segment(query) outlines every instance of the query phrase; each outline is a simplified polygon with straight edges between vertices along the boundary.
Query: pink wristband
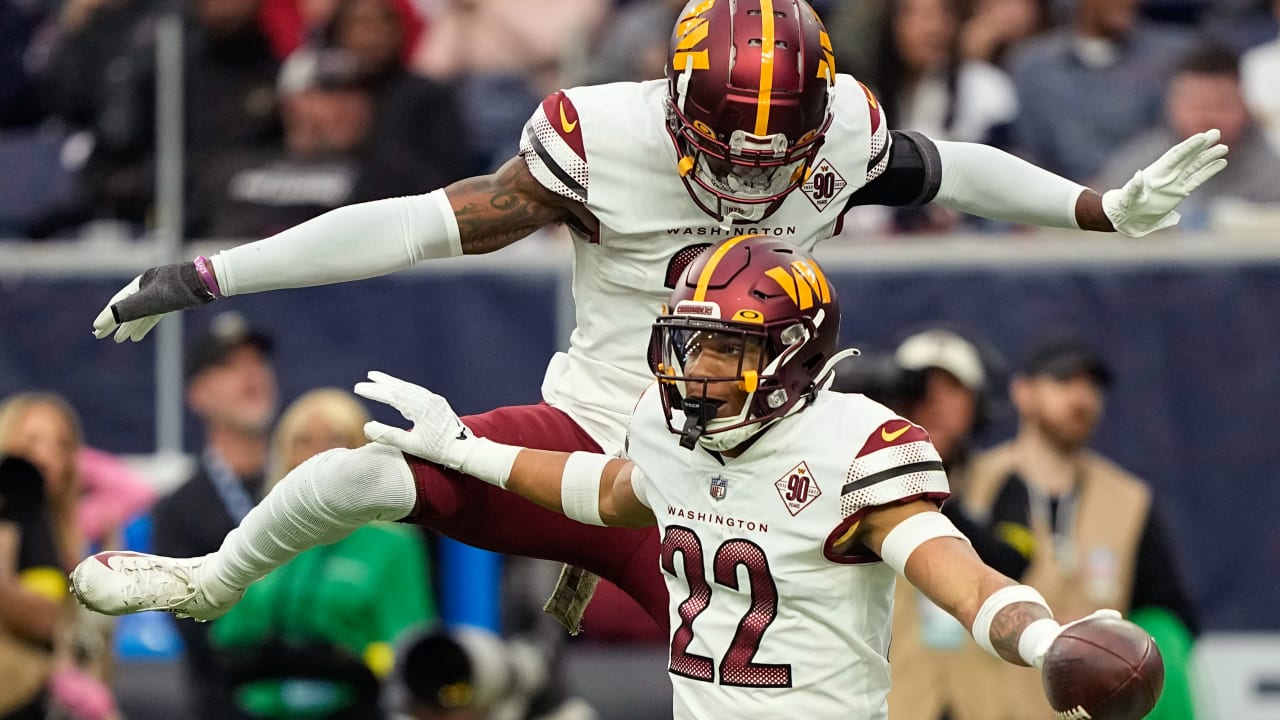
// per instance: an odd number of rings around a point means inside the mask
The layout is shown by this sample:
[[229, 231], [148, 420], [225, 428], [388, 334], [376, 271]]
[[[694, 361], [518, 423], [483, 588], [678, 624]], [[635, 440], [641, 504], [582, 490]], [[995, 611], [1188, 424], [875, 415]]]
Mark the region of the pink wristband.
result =
[[198, 256], [193, 261], [197, 274], [201, 279], [205, 287], [215, 299], [223, 297], [209, 260], [203, 256]]

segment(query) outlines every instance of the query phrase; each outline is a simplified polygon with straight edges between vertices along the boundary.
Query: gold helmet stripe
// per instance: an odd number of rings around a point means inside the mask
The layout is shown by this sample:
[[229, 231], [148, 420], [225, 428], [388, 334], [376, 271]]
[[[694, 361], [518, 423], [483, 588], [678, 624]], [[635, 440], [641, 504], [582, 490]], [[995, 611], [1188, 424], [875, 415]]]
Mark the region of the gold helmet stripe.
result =
[[755, 135], [764, 136], [768, 134], [768, 125], [774, 66], [775, 38], [775, 20], [772, 0], [761, 0], [760, 7], [762, 27], [761, 70], [755, 128]]
[[751, 235], [740, 235], [724, 242], [720, 247], [715, 250], [700, 274], [693, 299], [694, 301], [705, 302], [707, 289], [716, 268], [725, 255], [735, 246], [746, 239], [757, 236]]

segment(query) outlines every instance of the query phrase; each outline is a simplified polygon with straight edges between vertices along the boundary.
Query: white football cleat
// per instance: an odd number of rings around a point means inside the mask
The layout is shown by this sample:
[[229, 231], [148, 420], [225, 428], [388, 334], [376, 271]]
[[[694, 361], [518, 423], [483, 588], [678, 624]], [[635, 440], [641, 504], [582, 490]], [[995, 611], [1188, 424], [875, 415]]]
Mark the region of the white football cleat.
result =
[[121, 615], [153, 610], [169, 612], [180, 618], [190, 618], [200, 621], [212, 620], [222, 615], [238, 602], [245, 591], [231, 589], [201, 572], [205, 557], [175, 558], [124, 551], [109, 551], [95, 554], [80, 562], [71, 575], [71, 591], [80, 603], [91, 610], [108, 615]]

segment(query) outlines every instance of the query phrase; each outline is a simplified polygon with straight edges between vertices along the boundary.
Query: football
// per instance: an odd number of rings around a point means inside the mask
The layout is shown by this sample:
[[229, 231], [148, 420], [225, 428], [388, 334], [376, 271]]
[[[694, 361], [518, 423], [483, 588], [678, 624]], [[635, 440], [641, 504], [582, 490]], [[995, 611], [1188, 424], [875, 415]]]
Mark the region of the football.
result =
[[1042, 681], [1049, 701], [1058, 720], [1138, 720], [1146, 716], [1154, 706], [1163, 688], [1164, 668], [1162, 657], [1152, 638], [1134, 623], [1114, 618], [1093, 618], [1068, 627], [1050, 646], [1042, 668]]

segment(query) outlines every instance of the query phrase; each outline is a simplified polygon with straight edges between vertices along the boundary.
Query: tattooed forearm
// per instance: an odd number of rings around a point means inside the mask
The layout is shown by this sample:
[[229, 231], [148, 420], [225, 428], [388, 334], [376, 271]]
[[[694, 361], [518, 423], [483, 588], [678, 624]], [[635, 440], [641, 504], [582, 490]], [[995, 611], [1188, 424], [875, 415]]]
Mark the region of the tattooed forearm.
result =
[[464, 254], [478, 254], [491, 252], [511, 244], [543, 226], [565, 220], [571, 213], [567, 200], [550, 192], [533, 178], [522, 158], [514, 158], [493, 174], [459, 181], [446, 189], [457, 220]]
[[1051, 613], [1044, 607], [1035, 603], [1019, 602], [1004, 608], [993, 619], [990, 630], [990, 637], [992, 645], [1002, 658], [1011, 663], [1019, 665], [1026, 665], [1018, 653], [1018, 640], [1023, 630], [1029, 625], [1039, 619], [1051, 617]]

